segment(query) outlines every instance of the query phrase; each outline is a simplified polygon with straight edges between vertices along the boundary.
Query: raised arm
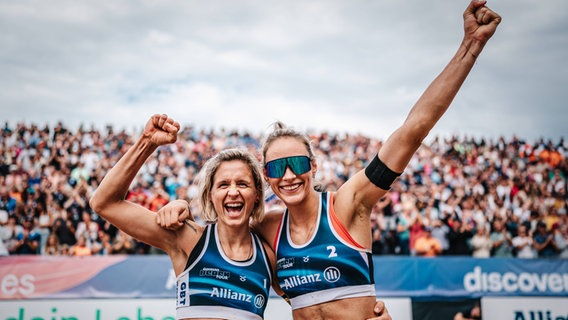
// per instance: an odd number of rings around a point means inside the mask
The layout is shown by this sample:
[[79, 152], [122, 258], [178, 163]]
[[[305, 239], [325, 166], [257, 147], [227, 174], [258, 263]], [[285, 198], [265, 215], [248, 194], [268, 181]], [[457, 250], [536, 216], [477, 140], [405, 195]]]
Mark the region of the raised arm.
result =
[[[430, 131], [446, 111], [471, 70], [476, 60], [485, 45], [494, 33], [501, 20], [500, 16], [485, 6], [486, 1], [473, 0], [463, 13], [464, 25], [464, 38], [456, 53], [440, 74], [430, 84], [410, 111], [404, 123], [390, 135], [378, 152], [378, 157], [393, 173], [401, 173], [406, 167], [414, 154]], [[343, 186], [348, 190], [347, 194], [354, 195], [352, 202], [361, 203], [370, 208], [386, 193], [385, 189], [379, 188], [373, 184], [362, 170]]]
[[500, 16], [485, 6], [486, 1], [479, 1], [473, 0], [463, 14], [464, 24], [464, 37], [457, 52], [442, 72], [431, 83], [410, 111], [403, 125], [399, 128], [388, 138], [379, 152], [379, 158], [392, 170], [396, 172], [402, 172], [405, 168], [414, 154], [430, 131], [447, 110], [468, 75], [486, 43], [494, 33], [501, 20]]
[[161, 145], [175, 142], [181, 125], [165, 115], [153, 115], [148, 121], [142, 134], [136, 142], [106, 175], [90, 200], [91, 207], [102, 217], [120, 229], [138, 240], [159, 248], [169, 253], [177, 247], [176, 233], [162, 228], [156, 222], [156, 214], [142, 206], [125, 200], [129, 187], [140, 169], [149, 156]]

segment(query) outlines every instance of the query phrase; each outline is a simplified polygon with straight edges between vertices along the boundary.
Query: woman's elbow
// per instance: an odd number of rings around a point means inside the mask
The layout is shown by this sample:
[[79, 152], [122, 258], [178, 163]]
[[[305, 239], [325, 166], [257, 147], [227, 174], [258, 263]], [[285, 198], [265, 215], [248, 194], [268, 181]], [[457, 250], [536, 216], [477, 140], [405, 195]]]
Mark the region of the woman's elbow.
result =
[[105, 202], [101, 197], [98, 193], [99, 192], [94, 192], [94, 193], [90, 199], [89, 200], [89, 204], [92, 210], [99, 214], [104, 211], [104, 204]]

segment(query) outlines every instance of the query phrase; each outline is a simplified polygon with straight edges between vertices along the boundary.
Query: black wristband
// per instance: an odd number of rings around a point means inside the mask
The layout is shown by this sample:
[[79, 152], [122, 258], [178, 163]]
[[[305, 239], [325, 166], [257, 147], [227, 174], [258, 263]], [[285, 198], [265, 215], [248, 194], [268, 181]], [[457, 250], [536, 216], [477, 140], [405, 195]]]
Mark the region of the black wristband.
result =
[[384, 190], [389, 190], [391, 185], [397, 177], [401, 175], [401, 173], [397, 173], [388, 168], [378, 157], [378, 155], [376, 155], [365, 169], [365, 173], [369, 180], [378, 187]]

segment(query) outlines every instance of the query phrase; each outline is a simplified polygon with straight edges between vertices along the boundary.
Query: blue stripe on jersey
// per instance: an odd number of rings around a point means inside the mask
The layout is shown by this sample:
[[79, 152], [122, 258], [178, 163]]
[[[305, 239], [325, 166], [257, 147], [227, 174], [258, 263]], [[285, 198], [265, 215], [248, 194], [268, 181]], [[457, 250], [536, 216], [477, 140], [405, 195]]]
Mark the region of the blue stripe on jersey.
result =
[[361, 249], [357, 249], [340, 239], [333, 232], [329, 216], [328, 199], [327, 193], [322, 193], [320, 200], [320, 214], [317, 227], [314, 231], [314, 236], [304, 245], [299, 246], [292, 243], [289, 234], [289, 214], [287, 209], [283, 216], [283, 221], [278, 240], [276, 252], [277, 256], [277, 277], [283, 291], [291, 298], [305, 294], [329, 289], [369, 284], [373, 284], [371, 253]]
[[[242, 262], [232, 260], [223, 253], [217, 234], [217, 224], [207, 226], [198, 244], [202, 244], [201, 251], [195, 255], [191, 255], [186, 269], [178, 278], [178, 298], [177, 308], [189, 308], [186, 312], [191, 312], [191, 306], [210, 306], [212, 311], [211, 315], [215, 314], [215, 307], [222, 306], [250, 312], [262, 317], [268, 300], [271, 280], [269, 263], [261, 243], [256, 235], [251, 234], [253, 241], [253, 255], [250, 260]], [[181, 294], [186, 299], [183, 303], [179, 302]], [[195, 250], [200, 247], [196, 246]]]

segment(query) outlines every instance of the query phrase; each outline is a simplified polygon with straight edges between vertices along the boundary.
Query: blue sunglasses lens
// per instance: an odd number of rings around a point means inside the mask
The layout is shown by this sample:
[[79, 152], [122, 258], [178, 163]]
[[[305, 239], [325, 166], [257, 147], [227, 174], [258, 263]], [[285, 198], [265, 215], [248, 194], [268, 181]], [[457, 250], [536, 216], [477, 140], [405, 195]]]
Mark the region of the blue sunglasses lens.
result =
[[265, 166], [267, 176], [271, 178], [279, 178], [283, 177], [287, 167], [289, 166], [293, 172], [297, 175], [303, 174], [309, 171], [311, 168], [310, 158], [306, 156], [294, 156], [273, 160], [268, 162]]

